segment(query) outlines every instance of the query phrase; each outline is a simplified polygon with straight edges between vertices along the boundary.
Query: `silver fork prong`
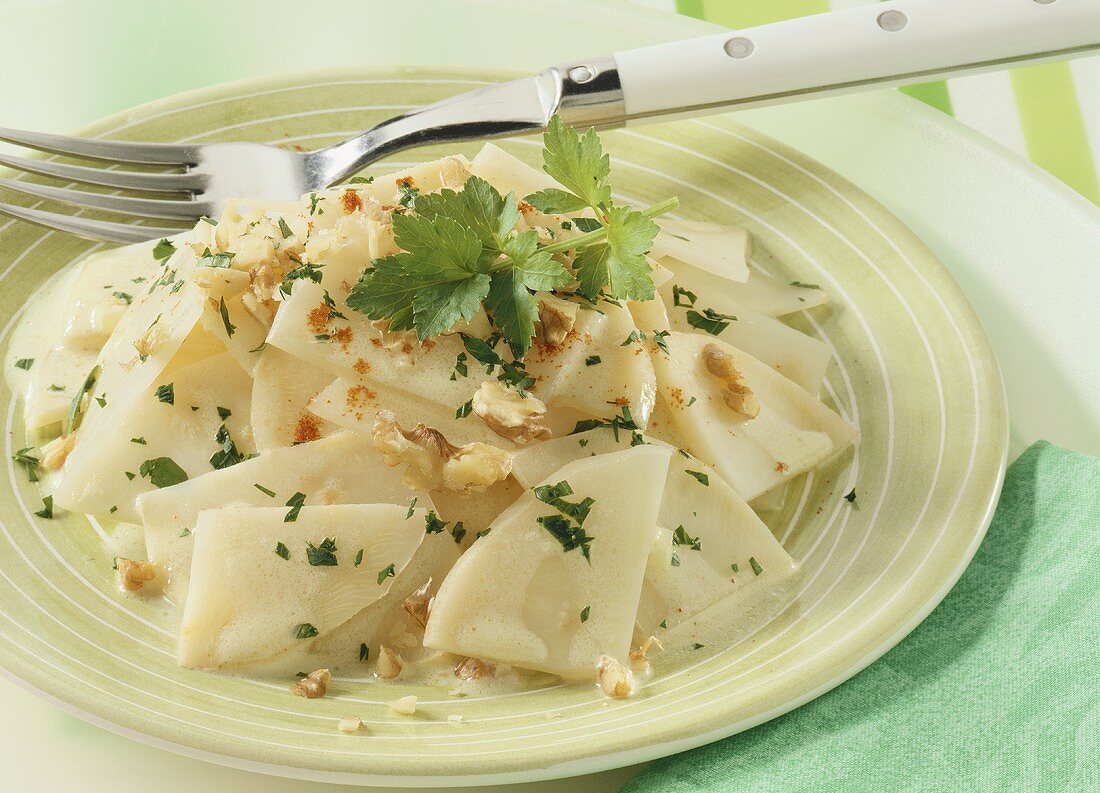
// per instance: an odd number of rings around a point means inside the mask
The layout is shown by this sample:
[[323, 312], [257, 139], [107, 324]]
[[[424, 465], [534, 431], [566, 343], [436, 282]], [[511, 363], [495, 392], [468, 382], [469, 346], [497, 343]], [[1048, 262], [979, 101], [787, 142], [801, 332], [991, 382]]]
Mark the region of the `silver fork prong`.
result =
[[186, 230], [178, 228], [162, 228], [139, 225], [94, 220], [78, 216], [66, 215], [0, 203], [0, 213], [27, 222], [87, 239], [114, 243], [127, 244], [172, 236]]
[[206, 177], [200, 174], [176, 173], [144, 173], [79, 166], [54, 161], [11, 156], [0, 153], [0, 164], [18, 170], [88, 184], [137, 190], [164, 192], [200, 192], [206, 184]]
[[0, 140], [56, 154], [69, 154], [81, 157], [136, 163], [155, 164], [192, 165], [196, 163], [198, 147], [185, 145], [115, 141], [65, 136], [25, 131], [0, 127]]
[[0, 178], [0, 187], [27, 195], [84, 207], [136, 216], [196, 221], [201, 216], [210, 214], [214, 211], [212, 202], [192, 200], [170, 200], [148, 199], [89, 192]]

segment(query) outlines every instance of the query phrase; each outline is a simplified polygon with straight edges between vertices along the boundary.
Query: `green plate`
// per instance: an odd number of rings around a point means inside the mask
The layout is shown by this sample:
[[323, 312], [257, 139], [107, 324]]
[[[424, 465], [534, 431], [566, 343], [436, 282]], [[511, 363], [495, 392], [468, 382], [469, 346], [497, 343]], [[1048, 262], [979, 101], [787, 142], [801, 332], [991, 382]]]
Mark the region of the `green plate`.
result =
[[[1006, 409], [998, 366], [981, 327], [956, 284], [923, 244], [893, 216], [843, 179], [798, 153], [724, 118], [672, 123], [604, 135], [621, 197], [642, 203], [677, 194], [684, 217], [745, 225], [758, 240], [759, 265], [787, 279], [818, 284], [834, 297], [834, 306], [792, 320], [835, 350], [824, 393], [863, 433], [858, 450], [801, 482], [769, 525], [806, 571], [795, 602], [767, 626], [731, 647], [704, 647], [687, 662], [662, 666], [634, 700], [608, 702], [589, 687], [558, 687], [507, 696], [454, 698], [444, 691], [397, 685], [342, 683], [320, 701], [296, 699], [281, 685], [176, 668], [173, 616], [151, 603], [119, 595], [104, 545], [107, 528], [70, 514], [48, 521], [33, 517], [40, 497], [14, 466], [0, 498], [0, 665], [63, 707], [102, 726], [191, 756], [276, 774], [359, 784], [440, 785], [519, 781], [592, 772], [666, 755], [743, 730], [800, 705], [850, 677], [899, 641], [939, 602], [965, 568], [983, 535], [997, 498], [1007, 447]], [[394, 69], [320, 74], [239, 84], [178, 96], [101, 121], [81, 133], [134, 140], [249, 140], [310, 148], [333, 142], [399, 111], [505, 76], [495, 71]], [[57, 272], [95, 246], [20, 224], [0, 225], [0, 303], [6, 340], [28, 298]], [[22, 438], [18, 404], [3, 390], [9, 456]], [[394, 715], [382, 704], [406, 693], [421, 698], [414, 718]], [[539, 161], [539, 140], [505, 141], [504, 147], [532, 163]], [[352, 737], [335, 730], [336, 718], [361, 715], [367, 728]], [[401, 156], [401, 162], [438, 156], [444, 149], [426, 149]], [[841, 497], [854, 488], [859, 496], [853, 505]]]

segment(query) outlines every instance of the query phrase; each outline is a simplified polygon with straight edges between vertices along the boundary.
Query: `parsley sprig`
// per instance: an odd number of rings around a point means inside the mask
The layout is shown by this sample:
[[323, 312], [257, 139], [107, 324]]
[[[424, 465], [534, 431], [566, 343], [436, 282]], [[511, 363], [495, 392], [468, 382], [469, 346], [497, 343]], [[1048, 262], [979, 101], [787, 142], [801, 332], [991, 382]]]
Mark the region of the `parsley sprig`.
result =
[[544, 170], [565, 189], [551, 188], [524, 199], [540, 211], [559, 213], [589, 211], [596, 216], [577, 228], [591, 229], [577, 236], [540, 246], [536, 230], [516, 231], [521, 215], [515, 194], [501, 195], [491, 184], [477, 177], [469, 178], [461, 192], [449, 190], [415, 196], [409, 211], [393, 215], [395, 240], [402, 252], [374, 260], [347, 297], [347, 305], [374, 320], [388, 320], [390, 330], [415, 330], [421, 341], [450, 330], [458, 323], [472, 320], [482, 308], [518, 358], [530, 348], [539, 309], [533, 292], [554, 290], [576, 282], [579, 293], [593, 301], [606, 292], [612, 299], [651, 300], [655, 290], [645, 257], [659, 229], [651, 218], [674, 209], [678, 202], [673, 198], [642, 211], [612, 203], [609, 159], [593, 129], [581, 134], [553, 117], [544, 136]]

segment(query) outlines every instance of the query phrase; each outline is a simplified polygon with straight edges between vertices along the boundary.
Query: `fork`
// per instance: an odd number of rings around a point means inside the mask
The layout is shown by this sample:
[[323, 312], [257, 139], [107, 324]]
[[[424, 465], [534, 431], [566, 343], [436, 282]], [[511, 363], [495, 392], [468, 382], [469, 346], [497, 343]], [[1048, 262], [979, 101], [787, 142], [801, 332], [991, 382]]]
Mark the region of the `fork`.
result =
[[[728, 108], [749, 107], [1001, 68], [1011, 64], [1072, 57], [1100, 47], [1100, 2], [1093, 0], [896, 0], [747, 29], [631, 50], [551, 67], [534, 75], [464, 93], [383, 122], [355, 138], [315, 151], [301, 153], [253, 143], [233, 142], [198, 145], [128, 142], [70, 137], [0, 128], [0, 140], [57, 155], [173, 169], [159, 172], [91, 167], [44, 159], [0, 155], [0, 166], [67, 181], [120, 189], [113, 194], [0, 178], [0, 187], [31, 197], [135, 217], [190, 222], [217, 215], [232, 198], [290, 200], [340, 182], [373, 162], [401, 150], [427, 144], [532, 133], [543, 130], [555, 113], [571, 126], [618, 127], [644, 119], [702, 114]], [[88, 238], [121, 244], [174, 235], [183, 229], [104, 221], [0, 202], [0, 214]], [[172, 198], [151, 198], [148, 193], [175, 194]]]

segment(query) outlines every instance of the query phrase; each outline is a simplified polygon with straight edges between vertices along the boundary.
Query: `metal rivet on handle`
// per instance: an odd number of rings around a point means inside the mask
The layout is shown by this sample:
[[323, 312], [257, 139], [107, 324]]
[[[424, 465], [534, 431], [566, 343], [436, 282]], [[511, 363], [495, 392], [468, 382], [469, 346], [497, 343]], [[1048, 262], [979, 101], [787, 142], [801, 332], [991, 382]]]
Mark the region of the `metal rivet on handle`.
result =
[[573, 67], [569, 70], [568, 75], [573, 82], [582, 84], [591, 80], [595, 75], [593, 70], [589, 67], [585, 65], [581, 65]]
[[728, 40], [724, 45], [724, 50], [730, 57], [740, 59], [746, 58], [753, 53], [755, 47], [752, 41], [744, 37], [735, 37]]
[[894, 32], [899, 31], [905, 28], [908, 22], [907, 16], [903, 12], [896, 10], [889, 10], [880, 14], [877, 18], [878, 25], [884, 30], [890, 32]]

